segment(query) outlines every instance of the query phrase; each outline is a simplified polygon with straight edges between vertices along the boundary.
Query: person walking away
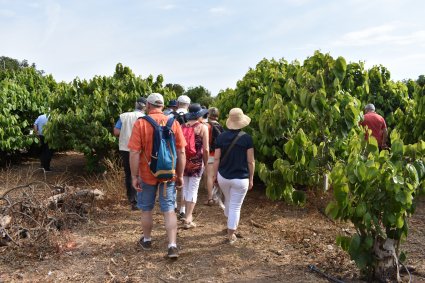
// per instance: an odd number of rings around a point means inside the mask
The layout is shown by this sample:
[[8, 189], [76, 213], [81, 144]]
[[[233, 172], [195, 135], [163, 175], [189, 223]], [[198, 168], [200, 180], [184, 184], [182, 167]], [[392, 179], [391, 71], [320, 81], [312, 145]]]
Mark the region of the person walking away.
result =
[[167, 116], [172, 113], [176, 111], [177, 109], [177, 100], [170, 100], [167, 106], [167, 107], [168, 108], [163, 111], [164, 115], [168, 115]]
[[51, 169], [50, 165], [53, 155], [53, 151], [49, 148], [48, 144], [45, 140], [45, 138], [43, 134], [43, 129], [49, 119], [49, 115], [43, 114], [39, 116], [38, 116], [33, 125], [34, 132], [39, 138], [41, 147], [40, 158], [41, 167], [43, 168], [45, 172], [51, 172]]
[[[185, 115], [188, 111], [189, 105], [190, 107], [191, 100], [188, 96], [184, 95], [182, 95], [177, 98], [177, 110], [176, 110], [168, 115], [170, 117], [175, 117], [175, 118], [180, 124], [181, 125], [187, 122], [186, 121]], [[181, 193], [180, 202], [180, 208], [178, 211], [177, 196], [175, 206], [176, 212], [179, 211], [178, 218], [181, 219], [185, 217], [185, 203], [183, 199], [183, 195]]]
[[[372, 136], [376, 138], [380, 150], [387, 147], [386, 142], [387, 142], [388, 132], [385, 120], [383, 117], [375, 112], [375, 106], [372, 104], [367, 104], [364, 109], [365, 114], [364, 115], [364, 120], [360, 124], [371, 131]], [[368, 133], [366, 133], [366, 139], [368, 139]]]
[[193, 213], [197, 200], [199, 186], [204, 168], [208, 161], [209, 152], [208, 133], [208, 127], [202, 123], [203, 116], [208, 113], [208, 109], [202, 109], [198, 103], [190, 105], [189, 112], [185, 115], [188, 122], [182, 125], [182, 130], [187, 144], [185, 149], [186, 155], [186, 165], [184, 171], [184, 183], [182, 193], [182, 197], [185, 203], [186, 213], [184, 218], [184, 228], [188, 229], [196, 227], [196, 225], [193, 221]]
[[235, 233], [239, 223], [241, 207], [247, 191], [253, 189], [253, 178], [255, 166], [253, 143], [252, 137], [240, 130], [250, 124], [251, 119], [239, 108], [234, 108], [230, 110], [226, 125], [229, 130], [226, 131], [217, 137], [214, 158], [214, 175], [225, 197], [225, 206], [224, 213], [227, 218], [227, 240], [229, 244], [234, 244], [237, 239]]
[[[164, 216], [166, 233], [168, 238], [168, 258], [177, 258], [179, 255], [176, 241], [177, 235], [177, 220], [174, 208], [176, 194], [175, 193], [175, 186], [183, 186], [183, 172], [186, 160], [185, 153], [186, 142], [179, 124], [172, 118], [165, 116], [162, 112], [164, 104], [163, 96], [158, 93], [151, 93], [147, 99], [147, 111], [148, 115], [136, 121], [133, 127], [132, 133], [128, 145], [130, 152], [130, 164], [133, 186], [137, 191], [137, 207], [142, 210], [142, 225], [143, 235], [138, 244], [145, 250], [151, 250], [152, 246], [152, 240], [151, 235], [153, 224], [153, 216], [152, 211], [154, 207], [157, 193], [158, 191], [160, 209]], [[161, 149], [169, 149], [168, 154], [174, 154], [171, 149], [175, 149], [175, 156], [167, 156], [168, 158], [161, 158], [159, 153], [152, 158], [152, 149], [158, 146], [158, 142], [164, 142], [164, 139], [158, 140], [160, 134], [169, 138], [166, 142], [167, 147], [157, 147]], [[172, 168], [173, 177], [165, 181], [155, 176], [160, 176], [161, 167], [165, 165]], [[152, 164], [156, 164], [159, 170], [155, 173], [152, 169]], [[160, 126], [153, 127], [153, 123]], [[165, 131], [159, 132], [159, 128]], [[175, 171], [173, 167], [176, 161]]]
[[208, 116], [208, 124], [207, 124], [209, 132], [209, 155], [207, 167], [206, 171], [207, 183], [208, 198], [204, 204], [210, 206], [214, 204], [213, 193], [212, 194], [214, 182], [214, 165], [213, 167], [214, 160], [214, 156], [216, 145], [216, 140], [219, 135], [224, 131], [223, 127], [219, 124], [218, 120], [219, 116], [219, 110], [215, 107], [211, 107], [208, 111], [209, 115]]
[[182, 95], [177, 98], [177, 110], [173, 111], [175, 112], [170, 113], [171, 116], [171, 113], [180, 124], [181, 125], [185, 123], [186, 123], [185, 117], [184, 114], [186, 114], [188, 111], [189, 105], [190, 107], [191, 100], [188, 96], [184, 95]]
[[137, 210], [137, 193], [132, 185], [129, 155], [128, 141], [129, 141], [133, 126], [136, 120], [141, 117], [145, 115], [146, 102], [146, 98], [141, 97], [136, 100], [135, 105], [135, 111], [127, 112], [120, 114], [118, 121], [117, 121], [113, 132], [116, 137], [119, 137], [119, 152], [122, 159], [124, 169], [125, 177], [125, 183], [127, 198], [130, 204], [132, 210]]

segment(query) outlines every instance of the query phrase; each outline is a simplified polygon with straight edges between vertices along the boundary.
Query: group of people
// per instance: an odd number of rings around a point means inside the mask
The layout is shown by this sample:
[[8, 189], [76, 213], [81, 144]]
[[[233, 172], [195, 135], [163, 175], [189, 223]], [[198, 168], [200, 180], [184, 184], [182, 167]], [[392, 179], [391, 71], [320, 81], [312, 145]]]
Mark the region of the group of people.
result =
[[[127, 195], [132, 210], [141, 210], [143, 235], [138, 243], [145, 251], [152, 248], [153, 209], [158, 195], [160, 209], [164, 216], [166, 233], [168, 238], [168, 258], [175, 258], [179, 256], [177, 245], [177, 235], [178, 219], [182, 221], [184, 229], [191, 229], [196, 227], [193, 214], [198, 197], [198, 191], [202, 176], [206, 177], [208, 197], [204, 204], [212, 206], [215, 202], [213, 196], [213, 186], [217, 183], [224, 196], [224, 213], [227, 218], [227, 242], [232, 245], [237, 241], [236, 232], [239, 223], [241, 207], [248, 190], [252, 189], [255, 167], [253, 141], [250, 135], [241, 130], [252, 121], [240, 108], [231, 108], [226, 121], [226, 132], [218, 122], [219, 112], [217, 108], [206, 109], [197, 103], [192, 103], [189, 97], [185, 95], [179, 96], [177, 100], [170, 101], [165, 110], [163, 96], [158, 93], [152, 93], [147, 98], [141, 97], [136, 100], [134, 111], [122, 113], [114, 126], [114, 135], [119, 137], [119, 151], [123, 162]], [[168, 125], [172, 134], [173, 151], [172, 159], [164, 162], [175, 162], [172, 177], [165, 181], [152, 171], [151, 163], [158, 157], [151, 154], [155, 141], [154, 135], [158, 133], [154, 125], [164, 126]], [[366, 104], [364, 111], [364, 118], [360, 125], [368, 129], [365, 138], [370, 134], [375, 137], [380, 149], [386, 148], [387, 130], [384, 118], [375, 112], [374, 104]], [[38, 117], [34, 124], [35, 133], [40, 136], [41, 148], [41, 165], [45, 171], [51, 171], [50, 164], [53, 153], [44, 139], [43, 128], [50, 117], [44, 113]], [[177, 190], [180, 194], [180, 206], [178, 209]], [[170, 143], [165, 145], [171, 149]]]
[[[145, 250], [150, 250], [152, 246], [153, 209], [158, 195], [160, 209], [164, 216], [166, 233], [168, 238], [168, 258], [175, 258], [179, 256], [177, 245], [177, 236], [178, 218], [182, 221], [184, 229], [191, 229], [197, 226], [194, 220], [193, 214], [198, 198], [198, 191], [202, 176], [206, 175], [206, 179], [208, 194], [206, 205], [214, 205], [214, 200], [212, 194], [214, 184], [218, 184], [224, 195], [224, 213], [227, 218], [227, 236], [226, 241], [230, 244], [234, 244], [237, 239], [235, 232], [239, 223], [241, 207], [247, 191], [252, 189], [255, 166], [253, 143], [252, 137], [240, 129], [249, 125], [251, 119], [239, 108], [235, 108], [230, 111], [226, 124], [227, 130], [223, 131], [222, 126], [218, 123], [219, 113], [217, 108], [206, 109], [197, 103], [192, 103], [189, 97], [185, 95], [179, 96], [176, 101], [171, 101], [164, 111], [164, 100], [162, 95], [158, 93], [152, 93], [146, 98], [140, 98], [136, 101], [135, 110], [121, 114], [114, 128], [114, 134], [119, 137], [119, 148], [124, 164], [126, 189], [128, 199], [132, 209], [140, 209], [142, 213], [142, 225], [143, 235], [139, 241], [139, 245]], [[176, 162], [175, 170], [172, 178], [165, 180], [157, 177], [158, 172], [153, 172], [151, 163], [159, 161], [154, 159], [159, 158], [151, 154], [158, 130], [156, 125], [169, 128], [173, 136], [173, 145], [169, 148], [175, 147], [175, 157], [167, 162]], [[177, 191], [180, 195], [180, 207], [177, 209]]]

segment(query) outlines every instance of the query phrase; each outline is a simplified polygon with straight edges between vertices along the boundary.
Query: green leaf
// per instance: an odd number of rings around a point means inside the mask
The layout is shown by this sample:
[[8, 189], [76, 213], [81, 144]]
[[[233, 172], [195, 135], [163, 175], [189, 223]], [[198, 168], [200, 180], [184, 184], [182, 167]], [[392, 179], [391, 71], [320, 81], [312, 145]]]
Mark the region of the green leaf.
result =
[[394, 157], [395, 154], [395, 156], [399, 156], [403, 155], [403, 143], [399, 140], [397, 140], [393, 142], [391, 146], [391, 150]]
[[396, 227], [400, 229], [404, 226], [404, 219], [402, 215], [401, 215], [397, 218]]
[[345, 76], [347, 67], [345, 59], [342, 57], [338, 57], [336, 61], [335, 62], [335, 66], [333, 70], [333, 72], [338, 79], [342, 82]]
[[364, 243], [364, 248], [368, 250], [372, 248], [373, 246], [374, 241], [373, 237], [370, 236], [366, 236]]
[[331, 201], [327, 206], [325, 210], [326, 215], [328, 215], [332, 217], [334, 219], [336, 219], [338, 215], [339, 209], [338, 210], [338, 205], [335, 201]]
[[305, 204], [306, 200], [306, 196], [305, 192], [301, 191], [298, 191], [296, 190], [292, 192], [292, 198], [294, 203], [300, 205]]
[[366, 175], [367, 170], [365, 165], [363, 164], [365, 163], [359, 163], [354, 172], [356, 176], [361, 182], [366, 181]]
[[363, 217], [366, 212], [367, 208], [365, 203], [363, 202], [362, 202], [358, 204], [355, 211], [356, 212], [356, 216], [361, 217]]
[[349, 188], [347, 184], [346, 184], [339, 186], [335, 186], [334, 189], [334, 193], [335, 199], [339, 202], [337, 203], [343, 204], [347, 203], [347, 198], [349, 190]]
[[351, 239], [350, 237], [338, 235], [336, 239], [337, 246], [338, 244], [344, 251], [348, 251], [350, 245]]
[[350, 243], [349, 250], [350, 255], [352, 255], [352, 256], [357, 254], [359, 250], [361, 242], [361, 239], [359, 235], [357, 234], [355, 234], [352, 238]]

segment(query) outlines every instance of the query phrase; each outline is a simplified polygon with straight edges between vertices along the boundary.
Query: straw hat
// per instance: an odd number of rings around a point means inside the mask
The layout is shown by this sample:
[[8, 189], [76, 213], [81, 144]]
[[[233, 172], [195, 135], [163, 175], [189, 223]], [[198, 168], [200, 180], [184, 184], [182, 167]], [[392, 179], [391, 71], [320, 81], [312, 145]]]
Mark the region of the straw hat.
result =
[[251, 118], [244, 114], [241, 108], [234, 108], [229, 111], [229, 116], [226, 122], [226, 125], [228, 129], [236, 130], [241, 129], [250, 124]]

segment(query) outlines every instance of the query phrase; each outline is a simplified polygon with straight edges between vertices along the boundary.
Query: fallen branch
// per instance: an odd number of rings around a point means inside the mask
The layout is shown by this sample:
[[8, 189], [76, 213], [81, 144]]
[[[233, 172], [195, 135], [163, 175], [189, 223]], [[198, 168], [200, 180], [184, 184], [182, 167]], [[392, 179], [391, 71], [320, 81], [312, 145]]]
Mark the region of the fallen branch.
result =
[[266, 229], [266, 226], [262, 224], [257, 223], [251, 219], [250, 222], [253, 226], [258, 228], [265, 229]]

